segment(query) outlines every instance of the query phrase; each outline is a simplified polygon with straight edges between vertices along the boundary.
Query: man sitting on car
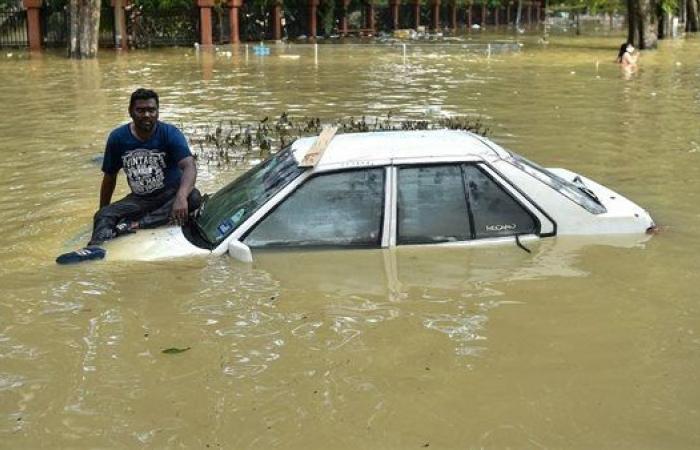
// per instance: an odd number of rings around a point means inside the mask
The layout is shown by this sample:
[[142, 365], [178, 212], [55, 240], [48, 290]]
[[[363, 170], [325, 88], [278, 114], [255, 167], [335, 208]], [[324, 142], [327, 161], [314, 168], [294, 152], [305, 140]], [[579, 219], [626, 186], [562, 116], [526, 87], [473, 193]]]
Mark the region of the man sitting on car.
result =
[[[102, 166], [103, 176], [100, 193], [100, 209], [95, 213], [92, 235], [88, 245], [82, 249], [59, 256], [56, 262], [63, 264], [104, 258], [106, 251], [99, 246], [105, 241], [140, 228], [151, 228], [166, 224], [170, 220], [179, 225], [185, 224], [189, 214], [200, 206], [202, 196], [194, 186], [196, 179], [196, 164], [185, 138], [177, 127], [159, 120], [159, 99], [156, 91], [145, 89], [138, 89], [131, 94], [129, 110], [132, 121], [113, 130], [108, 137]], [[121, 200], [111, 203], [119, 171], [123, 169], [132, 192]]]

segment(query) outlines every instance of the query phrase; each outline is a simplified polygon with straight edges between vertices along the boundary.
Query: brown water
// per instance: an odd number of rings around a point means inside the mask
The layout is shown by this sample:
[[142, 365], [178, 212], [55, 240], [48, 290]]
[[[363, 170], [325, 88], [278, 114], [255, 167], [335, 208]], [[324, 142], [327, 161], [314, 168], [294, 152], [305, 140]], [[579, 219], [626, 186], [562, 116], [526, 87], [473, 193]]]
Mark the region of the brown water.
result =
[[[99, 61], [71, 62], [58, 55], [0, 55], [0, 96], [5, 107], [0, 122], [0, 287], [0, 448], [280, 448], [399, 449], [422, 448], [696, 448], [700, 447], [700, 309], [697, 290], [700, 243], [700, 40], [665, 41], [659, 51], [642, 55], [641, 72], [627, 79], [612, 61], [619, 38], [557, 38], [545, 49], [529, 38], [520, 53], [485, 57], [454, 48], [409, 48], [405, 65], [399, 48], [321, 47], [317, 65], [310, 46], [283, 50], [300, 58], [211, 55], [181, 49], [101, 55]], [[395, 112], [409, 117], [425, 110], [481, 114], [491, 124], [495, 140], [541, 163], [579, 171], [627, 195], [648, 209], [664, 231], [650, 239], [605, 240], [551, 239], [532, 245], [532, 255], [513, 247], [261, 254], [248, 270], [226, 257], [146, 263], [96, 263], [67, 268], [54, 265], [54, 255], [84, 239], [97, 201], [101, 173], [96, 162], [109, 129], [126, 120], [126, 99], [133, 88], [150, 85], [162, 93], [162, 119], [191, 125], [222, 119], [252, 119], [283, 111], [328, 117]], [[203, 191], [215, 191], [238, 172], [201, 166], [198, 183]], [[180, 354], [162, 354], [171, 347], [192, 349]]]

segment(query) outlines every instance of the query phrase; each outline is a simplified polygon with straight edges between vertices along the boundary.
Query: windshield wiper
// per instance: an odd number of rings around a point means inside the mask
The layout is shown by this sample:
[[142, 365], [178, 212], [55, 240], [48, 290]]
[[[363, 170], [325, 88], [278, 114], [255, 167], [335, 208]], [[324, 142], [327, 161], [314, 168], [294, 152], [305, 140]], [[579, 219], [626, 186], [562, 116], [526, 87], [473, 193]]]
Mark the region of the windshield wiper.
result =
[[211, 198], [209, 194], [205, 193], [202, 197], [202, 199], [199, 207], [196, 212], [195, 217], [196, 220], [203, 213], [205, 206], [209, 200]]
[[197, 210], [195, 215], [190, 222], [189, 227], [191, 233], [199, 243], [204, 244], [209, 248], [212, 249], [214, 248], [215, 244], [210, 241], [201, 226], [199, 221], [204, 211], [205, 206], [211, 197], [209, 194], [203, 194], [201, 204]]
[[573, 180], [573, 181], [578, 189], [589, 197], [597, 203], [602, 206], [604, 206], [600, 200], [597, 196], [591, 189], [586, 186], [581, 177], [577, 175]]

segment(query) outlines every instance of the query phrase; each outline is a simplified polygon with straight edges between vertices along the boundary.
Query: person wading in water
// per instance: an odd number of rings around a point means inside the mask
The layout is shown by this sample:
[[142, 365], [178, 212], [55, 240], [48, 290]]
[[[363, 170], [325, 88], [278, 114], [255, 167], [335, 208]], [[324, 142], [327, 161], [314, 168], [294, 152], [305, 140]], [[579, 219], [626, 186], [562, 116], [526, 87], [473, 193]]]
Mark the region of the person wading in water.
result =
[[[101, 246], [104, 241], [141, 228], [151, 228], [166, 224], [170, 221], [182, 226], [187, 222], [189, 214], [197, 209], [201, 202], [201, 195], [195, 187], [196, 175], [196, 165], [184, 135], [173, 125], [159, 121], [159, 99], [156, 92], [146, 89], [138, 89], [131, 94], [129, 111], [132, 121], [113, 130], [107, 140], [102, 167], [103, 175], [100, 193], [100, 208], [94, 216], [92, 236], [86, 247], [60, 256], [55, 260], [59, 265], [104, 258], [106, 251]], [[131, 193], [122, 199], [111, 204], [118, 174], [123, 168]]]
[[633, 45], [627, 42], [622, 44], [619, 51], [618, 56], [616, 61], [621, 64], [625, 68], [636, 68], [637, 63], [639, 56], [639, 54], [635, 52], [635, 49]]

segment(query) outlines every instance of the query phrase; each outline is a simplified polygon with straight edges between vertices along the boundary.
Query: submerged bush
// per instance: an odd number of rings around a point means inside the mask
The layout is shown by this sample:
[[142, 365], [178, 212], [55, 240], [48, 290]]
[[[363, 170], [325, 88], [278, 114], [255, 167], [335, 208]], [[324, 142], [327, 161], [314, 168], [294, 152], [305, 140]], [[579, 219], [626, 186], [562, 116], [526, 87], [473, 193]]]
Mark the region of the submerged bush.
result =
[[200, 163], [213, 164], [217, 166], [234, 165], [249, 158], [265, 158], [290, 144], [299, 138], [318, 135], [324, 126], [338, 126], [338, 134], [347, 133], [441, 129], [463, 130], [487, 137], [489, 130], [480, 119], [463, 116], [415, 119], [395, 119], [390, 112], [385, 118], [363, 116], [357, 119], [353, 117], [324, 121], [317, 117], [292, 118], [283, 112], [278, 119], [264, 118], [256, 122], [242, 123], [231, 121], [221, 121], [215, 124], [192, 127], [182, 127], [190, 143], [193, 153]]

